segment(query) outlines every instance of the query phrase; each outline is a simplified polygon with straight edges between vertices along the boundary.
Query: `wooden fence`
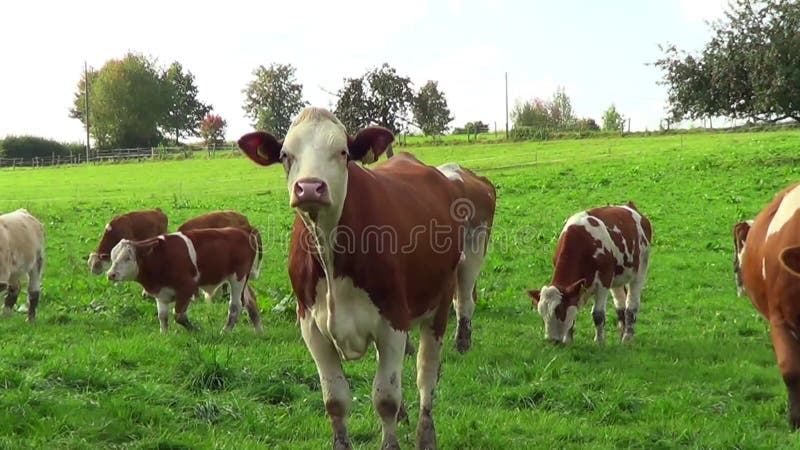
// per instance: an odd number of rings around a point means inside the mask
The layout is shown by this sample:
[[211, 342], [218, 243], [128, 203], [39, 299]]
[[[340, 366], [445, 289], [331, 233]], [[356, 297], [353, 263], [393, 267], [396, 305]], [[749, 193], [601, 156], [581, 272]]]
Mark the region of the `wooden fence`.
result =
[[211, 157], [218, 153], [232, 151], [235, 155], [239, 153], [231, 148], [208, 149], [193, 147], [157, 147], [152, 148], [117, 149], [107, 150], [96, 150], [90, 151], [88, 159], [85, 153], [68, 155], [52, 155], [48, 157], [35, 157], [30, 159], [18, 158], [0, 158], [0, 169], [29, 167], [31, 168], [92, 163], [92, 164], [117, 163], [128, 161], [136, 161], [184, 158], [192, 158], [200, 154]]

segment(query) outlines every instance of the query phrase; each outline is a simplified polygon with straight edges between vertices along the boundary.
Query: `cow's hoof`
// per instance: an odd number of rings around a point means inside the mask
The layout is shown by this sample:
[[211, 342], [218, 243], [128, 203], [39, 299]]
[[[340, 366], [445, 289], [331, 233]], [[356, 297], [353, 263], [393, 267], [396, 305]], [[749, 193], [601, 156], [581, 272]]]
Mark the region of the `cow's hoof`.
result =
[[624, 335], [623, 333], [622, 340], [621, 338], [622, 343], [631, 343], [633, 340], [634, 335], [629, 333], [625, 333]]
[[4, 307], [3, 311], [2, 316], [6, 318], [11, 317], [13, 313], [12, 309], [8, 307]]
[[417, 428], [417, 450], [436, 450], [437, 448], [435, 429], [433, 420], [430, 413], [423, 413], [420, 416]]

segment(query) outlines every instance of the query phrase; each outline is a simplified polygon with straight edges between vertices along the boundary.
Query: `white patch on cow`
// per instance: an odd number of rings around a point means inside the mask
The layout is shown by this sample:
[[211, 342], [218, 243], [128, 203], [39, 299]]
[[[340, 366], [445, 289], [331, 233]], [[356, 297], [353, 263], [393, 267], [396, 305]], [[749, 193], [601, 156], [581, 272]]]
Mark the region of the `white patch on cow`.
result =
[[[350, 277], [334, 278], [330, 283], [323, 279], [318, 280], [316, 287], [316, 300], [309, 310], [320, 332], [332, 342], [342, 358], [346, 360], [353, 360], [361, 358], [376, 335], [383, 320], [377, 308], [372, 302], [366, 291], [355, 286]], [[334, 318], [329, 317], [331, 306], [336, 314]], [[328, 288], [329, 284], [333, 292], [329, 295]], [[335, 298], [335, 305], [328, 304]]]
[[193, 278], [195, 282], [199, 280], [200, 274], [197, 259], [197, 255], [195, 247], [192, 241], [184, 234], [179, 232], [171, 234], [182, 239], [186, 245], [188, 254], [193, 266], [195, 270], [195, 274], [194, 278]]
[[112, 227], [110, 223], [107, 223], [105, 227], [105, 231], [108, 232], [112, 231]]
[[[572, 215], [567, 221], [561, 233], [563, 235], [570, 226], [582, 227], [592, 238], [600, 243], [600, 247], [597, 248], [593, 256], [596, 257], [606, 252], [610, 253], [618, 265], [622, 265], [623, 261], [623, 252], [614, 243], [603, 221], [596, 217], [590, 215], [584, 211]], [[597, 221], [597, 227], [591, 223], [592, 220]]]
[[766, 274], [766, 263], [765, 258], [762, 258], [762, 279], [765, 280], [767, 279]]
[[447, 163], [440, 165], [436, 168], [449, 179], [455, 181], [463, 181], [461, 173], [461, 168], [458, 164], [454, 163]]
[[797, 186], [787, 193], [783, 198], [768, 227], [765, 241], [768, 240], [771, 235], [780, 231], [783, 227], [794, 215], [799, 208], [800, 210], [800, 186]]

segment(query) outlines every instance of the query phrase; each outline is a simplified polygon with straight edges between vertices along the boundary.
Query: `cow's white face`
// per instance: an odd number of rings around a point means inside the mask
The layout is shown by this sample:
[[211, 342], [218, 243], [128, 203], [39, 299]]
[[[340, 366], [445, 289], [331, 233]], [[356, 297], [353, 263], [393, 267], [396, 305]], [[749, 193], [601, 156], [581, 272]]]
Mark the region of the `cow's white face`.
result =
[[127, 240], [122, 240], [111, 250], [111, 265], [106, 275], [110, 281], [116, 282], [131, 281], [136, 279], [139, 270], [136, 257], [136, 250], [131, 241]]
[[312, 216], [332, 214], [337, 220], [345, 199], [347, 184], [348, 142], [344, 127], [340, 124], [326, 119], [304, 121], [290, 129], [284, 142], [279, 158], [286, 172], [287, 188], [289, 192], [290, 206]]
[[96, 275], [100, 275], [105, 270], [109, 267], [110, 263], [107, 261], [102, 260], [98, 254], [93, 252], [94, 253], [90, 253], [87, 264], [92, 274]]
[[578, 310], [577, 306], [565, 302], [564, 295], [559, 289], [553, 286], [546, 286], [541, 289], [539, 302], [537, 306], [538, 311], [543, 320], [545, 328], [545, 337], [553, 341], [567, 343], [571, 342], [572, 338], [570, 331], [574, 325]]

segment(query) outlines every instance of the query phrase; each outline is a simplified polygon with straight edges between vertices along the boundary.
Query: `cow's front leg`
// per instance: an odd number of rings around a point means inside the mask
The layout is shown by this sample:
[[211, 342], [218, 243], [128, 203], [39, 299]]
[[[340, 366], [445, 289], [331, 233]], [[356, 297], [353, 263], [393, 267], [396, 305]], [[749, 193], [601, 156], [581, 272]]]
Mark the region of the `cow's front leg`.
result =
[[372, 396], [373, 406], [381, 419], [383, 427], [382, 446], [383, 450], [400, 448], [397, 436], [397, 429], [398, 413], [400, 409], [402, 400], [401, 391], [402, 368], [406, 345], [406, 332], [396, 330], [387, 322], [383, 321], [375, 342], [377, 352], [378, 366], [374, 380]]
[[12, 315], [14, 306], [15, 306], [20, 292], [20, 287], [17, 283], [12, 283], [7, 286], [7, 290], [5, 300], [3, 313], [4, 317], [9, 317]]
[[592, 310], [592, 316], [596, 331], [595, 336], [595, 342], [603, 345], [605, 342], [606, 305], [609, 290], [602, 286], [597, 286], [595, 292], [595, 301]]
[[435, 428], [432, 412], [433, 408], [434, 392], [438, 383], [441, 364], [442, 335], [435, 332], [432, 321], [427, 320], [420, 323], [420, 342], [417, 357], [417, 383], [420, 399], [420, 412], [417, 430], [417, 448], [421, 450], [437, 448]]
[[331, 423], [333, 434], [333, 450], [347, 450], [351, 449], [347, 428], [347, 417], [349, 413], [351, 403], [349, 386], [342, 369], [340, 358], [333, 346], [320, 332], [310, 312], [306, 310], [304, 316], [300, 318], [301, 334], [316, 364], [326, 411]]
[[227, 322], [222, 331], [227, 332], [231, 331], [234, 327], [238, 319], [238, 317], [242, 309], [242, 298], [245, 286], [245, 279], [241, 280], [236, 280], [234, 276], [229, 282], [230, 286], [229, 313]]
[[156, 297], [157, 311], [159, 321], [160, 325], [160, 329], [161, 333], [167, 333], [169, 328], [169, 316], [170, 304], [171, 298], [166, 296], [160, 295]]
[[788, 397], [788, 419], [790, 426], [794, 429], [800, 428], [800, 345], [783, 320], [770, 320], [770, 334], [781, 374], [787, 389]]

